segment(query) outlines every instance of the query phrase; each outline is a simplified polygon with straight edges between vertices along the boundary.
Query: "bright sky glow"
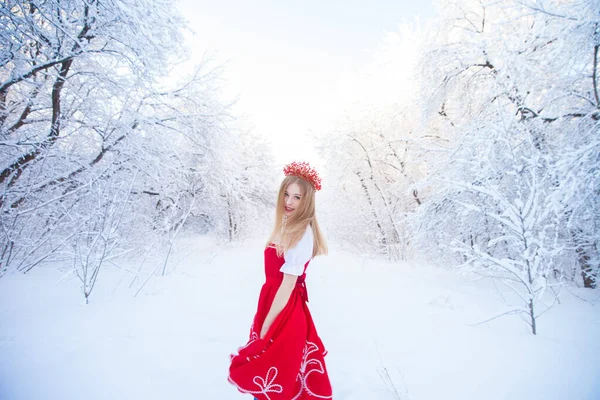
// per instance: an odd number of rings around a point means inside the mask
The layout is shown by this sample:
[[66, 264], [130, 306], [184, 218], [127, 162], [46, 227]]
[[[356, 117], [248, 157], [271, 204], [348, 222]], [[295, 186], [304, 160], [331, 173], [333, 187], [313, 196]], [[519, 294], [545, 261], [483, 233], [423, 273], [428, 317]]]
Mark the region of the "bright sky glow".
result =
[[[349, 103], [364, 95], [373, 96], [379, 85], [368, 80], [359, 82], [358, 76], [371, 75], [382, 81], [381, 72], [372, 70], [385, 60], [377, 59], [376, 50], [381, 47], [386, 32], [397, 32], [401, 22], [428, 19], [433, 13], [430, 1], [327, 1], [307, 0], [302, 2], [222, 0], [218, 2], [203, 0], [180, 0], [180, 8], [194, 33], [187, 36], [192, 58], [198, 60], [207, 52], [216, 52], [218, 60], [226, 63], [225, 78], [227, 82], [224, 95], [228, 98], [240, 98], [233, 111], [243, 117], [240, 123], [269, 138], [276, 155], [276, 162], [283, 163], [297, 158], [316, 161], [315, 146], [312, 134], [330, 130], [332, 125]], [[395, 70], [394, 75], [402, 75], [403, 71]], [[395, 40], [392, 34], [387, 39]]]

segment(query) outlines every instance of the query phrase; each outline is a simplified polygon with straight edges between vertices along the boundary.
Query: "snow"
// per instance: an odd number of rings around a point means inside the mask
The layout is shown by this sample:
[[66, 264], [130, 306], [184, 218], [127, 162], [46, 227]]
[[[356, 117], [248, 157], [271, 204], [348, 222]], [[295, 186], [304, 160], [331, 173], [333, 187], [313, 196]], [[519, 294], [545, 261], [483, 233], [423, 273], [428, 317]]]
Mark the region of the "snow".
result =
[[[326, 359], [336, 400], [394, 400], [394, 387], [402, 400], [475, 399], [498, 400], [600, 399], [600, 315], [598, 308], [599, 291], [569, 287], [561, 293], [561, 302], [538, 319], [539, 335], [532, 335], [527, 325], [516, 316], [508, 316], [477, 324], [510, 309], [489, 280], [476, 280], [422, 262], [394, 263], [364, 257], [332, 248], [329, 256], [315, 259], [309, 268], [307, 283], [311, 308], [315, 322], [329, 353]], [[167, 277], [152, 277], [136, 298], [134, 288], [128, 288], [131, 277], [122, 280], [122, 270], [104, 268], [88, 305], [84, 305], [77, 278], [67, 278], [54, 266], [36, 267], [27, 275], [7, 275], [0, 280], [0, 400], [73, 399], [99, 400], [168, 399], [245, 399], [226, 380], [230, 353], [245, 342], [262, 280], [262, 240], [252, 240], [240, 245], [221, 245], [208, 237], [185, 238], [187, 257], [172, 257], [180, 260]]]

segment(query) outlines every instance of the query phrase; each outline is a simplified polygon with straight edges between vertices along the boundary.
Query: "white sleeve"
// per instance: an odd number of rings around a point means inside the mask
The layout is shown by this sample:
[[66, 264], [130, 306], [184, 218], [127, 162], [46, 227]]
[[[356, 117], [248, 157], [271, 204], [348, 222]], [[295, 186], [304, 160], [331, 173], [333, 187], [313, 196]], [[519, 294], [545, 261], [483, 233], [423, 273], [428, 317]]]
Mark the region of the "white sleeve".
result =
[[310, 224], [303, 236], [297, 245], [284, 253], [284, 258], [285, 262], [280, 269], [280, 272], [293, 275], [299, 276], [304, 273], [304, 265], [312, 258], [313, 248], [313, 233]]

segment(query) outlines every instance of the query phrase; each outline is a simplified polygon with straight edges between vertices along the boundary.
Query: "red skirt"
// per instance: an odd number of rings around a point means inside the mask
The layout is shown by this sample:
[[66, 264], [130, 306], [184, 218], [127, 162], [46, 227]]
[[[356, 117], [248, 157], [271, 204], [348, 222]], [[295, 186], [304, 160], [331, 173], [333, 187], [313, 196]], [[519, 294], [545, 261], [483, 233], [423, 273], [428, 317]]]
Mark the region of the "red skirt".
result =
[[247, 344], [238, 349], [238, 354], [232, 354], [228, 380], [241, 392], [251, 394], [259, 400], [285, 400], [332, 399], [332, 391], [323, 357], [327, 353], [317, 333], [307, 304], [308, 298], [304, 281], [306, 274], [307, 262], [304, 269], [304, 274], [300, 276], [287, 304], [276, 318], [263, 340], [259, 336], [264, 321], [283, 278], [283, 273], [279, 271], [284, 262], [283, 257], [278, 257], [274, 247], [266, 247], [265, 252], [265, 269], [266, 281], [261, 290], [256, 313]]

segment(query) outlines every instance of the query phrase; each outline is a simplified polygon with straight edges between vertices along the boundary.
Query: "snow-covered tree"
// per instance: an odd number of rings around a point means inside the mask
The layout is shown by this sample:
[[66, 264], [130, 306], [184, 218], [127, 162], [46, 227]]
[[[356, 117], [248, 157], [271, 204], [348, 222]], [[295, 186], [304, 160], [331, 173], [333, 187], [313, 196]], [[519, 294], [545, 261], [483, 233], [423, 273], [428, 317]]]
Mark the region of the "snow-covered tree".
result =
[[336, 134], [331, 136], [324, 146], [324, 153], [330, 164], [328, 180], [333, 183], [327, 187], [325, 193], [330, 200], [327, 213], [335, 235], [341, 242], [353, 244], [353, 248], [366, 252], [383, 254], [391, 260], [406, 259], [409, 251], [410, 237], [405, 221], [406, 215], [417, 207], [421, 201], [420, 195], [415, 185], [415, 177], [418, 172], [413, 166], [415, 160], [409, 150], [412, 145], [409, 130], [398, 130], [398, 125], [404, 116], [386, 109], [386, 113], [370, 119], [351, 120], [339, 126]]
[[351, 84], [364, 88], [364, 93], [357, 87], [357, 100], [348, 106], [334, 130], [322, 139], [321, 153], [327, 161], [327, 182], [324, 193], [327, 199], [326, 216], [329, 226], [333, 228], [329, 234], [339, 242], [352, 249], [371, 254], [382, 254], [391, 260], [406, 259], [411, 253], [411, 234], [405, 220], [422, 202], [422, 194], [417, 186], [424, 173], [421, 155], [416, 142], [416, 110], [411, 100], [416, 88], [412, 85], [413, 71], [419, 40], [418, 25], [404, 24], [399, 33], [389, 34], [378, 51], [372, 65]]
[[[185, 58], [181, 31], [183, 24], [172, 1], [85, 0], [60, 2], [10, 0], [3, 3], [0, 12], [0, 182], [1, 189], [0, 274], [10, 270], [26, 271], [78, 243], [85, 232], [98, 232], [88, 226], [89, 215], [102, 215], [108, 205], [90, 200], [101, 186], [109, 193], [117, 193], [124, 182], [131, 183], [131, 195], [115, 197], [115, 207], [130, 216], [128, 224], [120, 224], [122, 247], [144, 251], [162, 240], [170, 243], [191, 216], [199, 216], [209, 228], [220, 224], [221, 215], [210, 214], [204, 205], [216, 203], [227, 183], [215, 178], [213, 162], [218, 159], [235, 158], [238, 147], [227, 124], [230, 119], [227, 106], [219, 98], [219, 67], [207, 60], [199, 65], [194, 74], [176, 83], [172, 76], [173, 68]], [[247, 192], [256, 190], [256, 179], [247, 183]], [[248, 164], [248, 158], [236, 158], [241, 165]]]
[[[513, 2], [487, 3], [465, 0], [442, 2], [438, 21], [433, 25], [429, 47], [422, 60], [421, 85], [424, 95], [422, 102], [429, 137], [445, 139], [444, 149], [428, 159], [428, 178], [420, 183], [431, 188], [433, 194], [418, 213], [418, 246], [450, 261], [477, 266], [479, 272], [497, 278], [510, 285], [522, 299], [532, 330], [536, 334], [536, 301], [540, 300], [548, 284], [560, 283], [565, 277], [573, 279], [574, 260], [578, 258], [584, 278], [597, 274], [597, 221], [598, 167], [599, 104], [596, 95], [597, 43], [599, 17], [595, 2]], [[456, 250], [461, 257], [452, 260], [446, 250]]]
[[[451, 265], [468, 265], [478, 272], [506, 283], [523, 302], [515, 311], [520, 313], [536, 333], [536, 319], [544, 310], [544, 294], [549, 286], [582, 277], [585, 287], [594, 287], [599, 270], [599, 167], [600, 107], [598, 85], [600, 7], [598, 1], [528, 1], [512, 0], [488, 3], [478, 0], [446, 0], [436, 2], [437, 15], [424, 32], [415, 91], [401, 91], [390, 81], [389, 90], [397, 90], [396, 96], [386, 93], [387, 104], [364, 109], [339, 123], [335, 135], [324, 145], [337, 185], [333, 190], [330, 210], [343, 242], [359, 243], [363, 251], [384, 253], [393, 258], [414, 252]], [[391, 47], [383, 70], [393, 70], [394, 62], [407, 54], [402, 47]], [[350, 212], [346, 219], [335, 208]]]

